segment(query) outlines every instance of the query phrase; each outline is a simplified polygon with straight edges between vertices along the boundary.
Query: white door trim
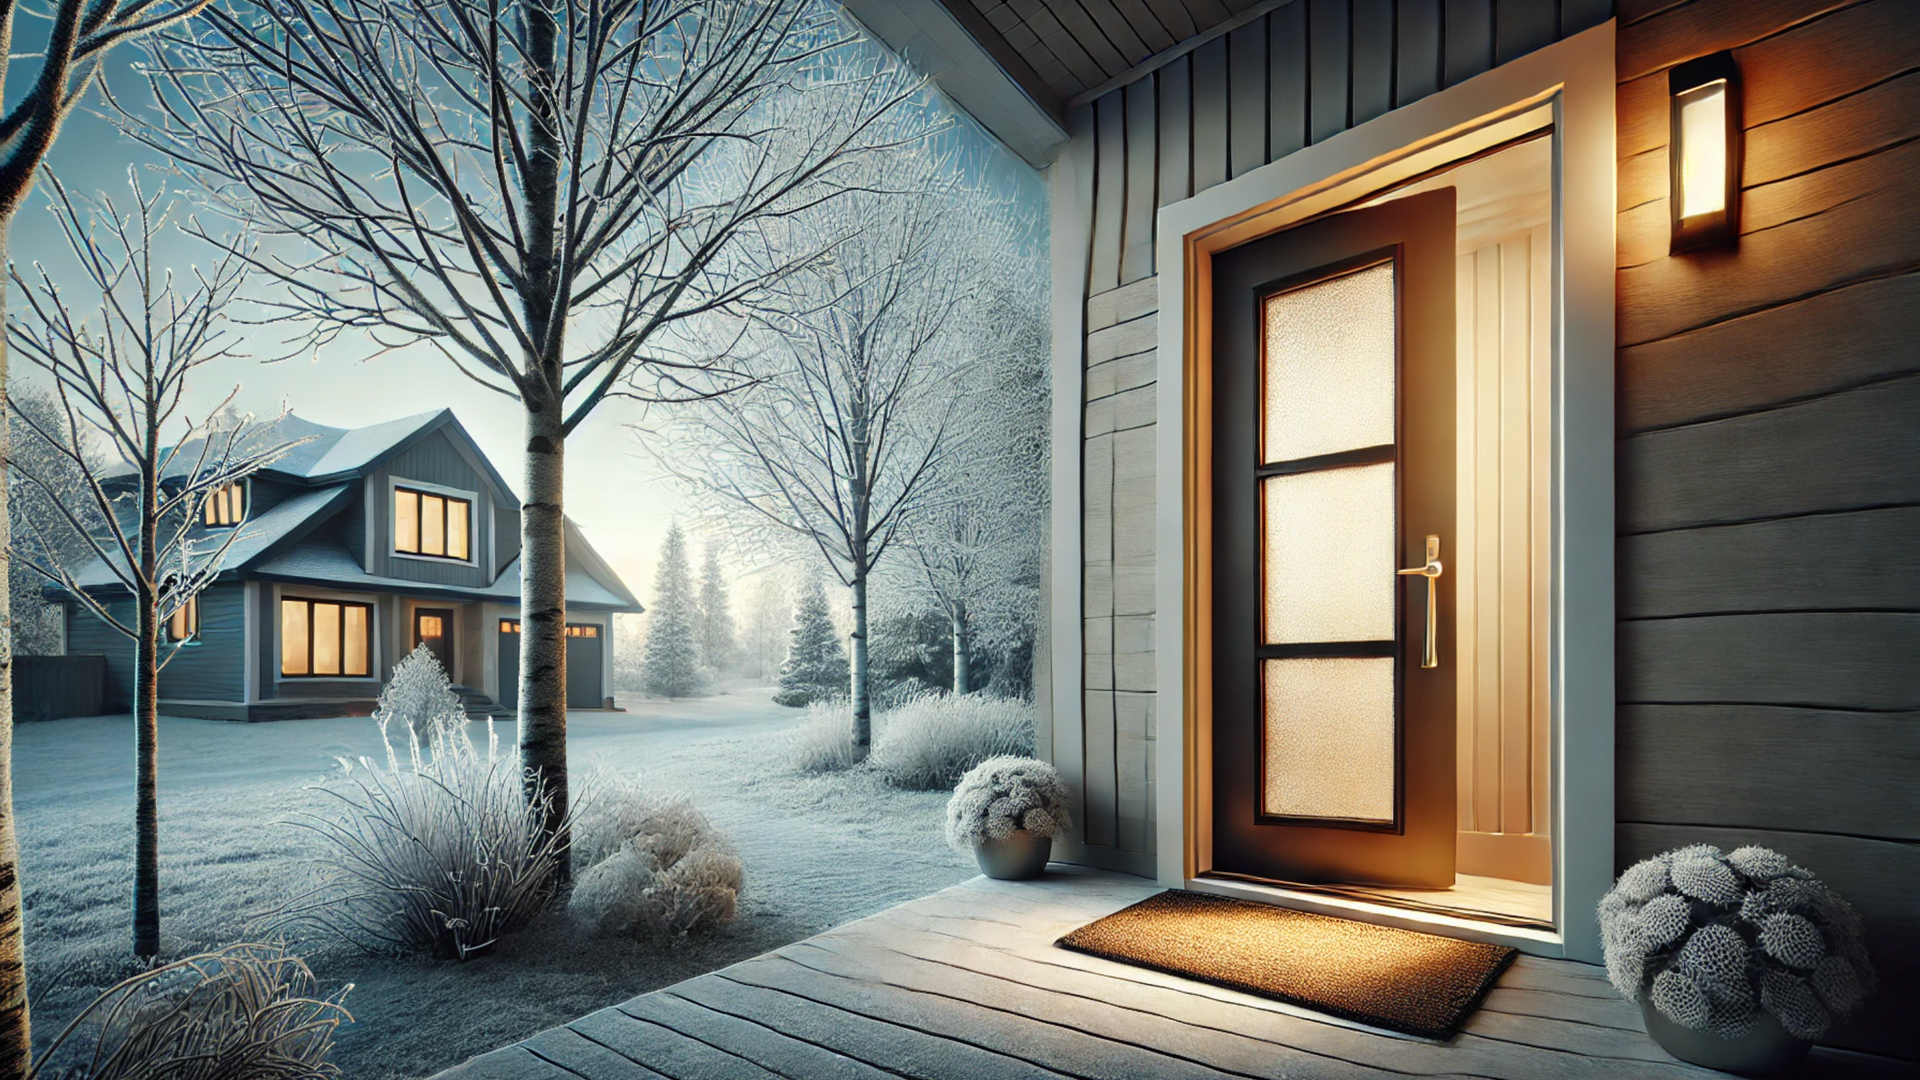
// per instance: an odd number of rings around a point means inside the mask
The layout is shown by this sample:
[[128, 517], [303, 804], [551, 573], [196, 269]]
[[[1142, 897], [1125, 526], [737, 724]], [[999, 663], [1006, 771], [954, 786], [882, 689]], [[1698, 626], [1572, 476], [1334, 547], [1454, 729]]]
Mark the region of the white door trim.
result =
[[[1191, 561], [1185, 432], [1193, 393], [1186, 374], [1205, 346], [1206, 327], [1186, 325], [1189, 300], [1209, 288], [1211, 252], [1269, 233], [1549, 123], [1554, 131], [1556, 280], [1554, 284], [1552, 685], [1553, 715], [1553, 817], [1556, 932], [1511, 941], [1532, 952], [1598, 962], [1601, 952], [1593, 911], [1612, 879], [1614, 814], [1614, 432], [1615, 27], [1611, 21], [1408, 105], [1159, 211], [1158, 471], [1158, 683], [1163, 701], [1181, 702], [1182, 727], [1165, 726], [1157, 747], [1157, 868], [1161, 884], [1190, 888], [1208, 837], [1198, 834], [1190, 807], [1209, 797], [1206, 749], [1196, 738], [1192, 637], [1186, 624]], [[1482, 936], [1435, 918], [1433, 928]], [[1356, 910], [1351, 917], [1418, 921]]]

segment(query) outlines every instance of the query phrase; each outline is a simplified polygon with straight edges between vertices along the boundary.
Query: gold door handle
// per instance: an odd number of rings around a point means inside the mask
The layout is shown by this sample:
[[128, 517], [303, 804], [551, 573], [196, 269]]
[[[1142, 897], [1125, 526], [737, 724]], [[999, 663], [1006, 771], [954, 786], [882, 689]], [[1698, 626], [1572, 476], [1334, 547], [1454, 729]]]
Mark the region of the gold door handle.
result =
[[1428, 535], [1426, 539], [1426, 564], [1421, 567], [1398, 569], [1397, 576], [1421, 576], [1426, 579], [1427, 593], [1425, 628], [1425, 642], [1421, 668], [1434, 668], [1438, 666], [1437, 651], [1437, 580], [1445, 570], [1439, 558], [1440, 540], [1437, 535]]

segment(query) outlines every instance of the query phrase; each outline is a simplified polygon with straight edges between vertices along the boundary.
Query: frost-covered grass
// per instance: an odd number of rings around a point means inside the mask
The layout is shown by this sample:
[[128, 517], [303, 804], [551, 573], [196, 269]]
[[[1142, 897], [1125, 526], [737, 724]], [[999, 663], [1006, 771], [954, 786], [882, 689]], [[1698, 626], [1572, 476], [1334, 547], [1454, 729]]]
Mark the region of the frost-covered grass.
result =
[[[410, 1080], [651, 989], [702, 973], [969, 878], [978, 872], [970, 858], [947, 849], [941, 834], [946, 796], [891, 789], [871, 769], [816, 777], [787, 768], [782, 743], [800, 719], [760, 690], [672, 702], [631, 701], [629, 714], [581, 713], [569, 718], [571, 758], [580, 777], [599, 769], [643, 779], [648, 791], [683, 793], [732, 842], [746, 873], [736, 920], [670, 949], [629, 939], [582, 936], [559, 912], [461, 965], [417, 957], [383, 957], [311, 938], [292, 942], [315, 971], [321, 996], [355, 983], [347, 1002], [355, 1020], [336, 1035], [334, 1060], [353, 1080]], [[163, 718], [160, 730], [161, 885], [163, 947], [173, 957], [264, 934], [261, 918], [310, 886], [313, 848], [298, 831], [271, 823], [328, 809], [328, 797], [305, 786], [337, 775], [336, 758], [381, 754], [377, 732], [367, 718], [248, 725]], [[129, 955], [133, 792], [128, 757], [131, 723], [120, 717], [67, 720], [16, 727], [14, 766], [36, 1034], [48, 1040], [101, 991], [137, 970]]]
[[927, 694], [912, 698], [888, 710], [877, 727], [871, 759], [874, 768], [893, 786], [914, 791], [951, 790], [963, 774], [982, 762], [994, 757], [1031, 755], [1034, 744], [1033, 708], [1030, 703], [978, 694], [960, 696]]
[[858, 763], [852, 743], [849, 706], [843, 701], [833, 703], [817, 702], [807, 706], [799, 722], [787, 739], [785, 751], [788, 764], [797, 771], [811, 775], [843, 771]]

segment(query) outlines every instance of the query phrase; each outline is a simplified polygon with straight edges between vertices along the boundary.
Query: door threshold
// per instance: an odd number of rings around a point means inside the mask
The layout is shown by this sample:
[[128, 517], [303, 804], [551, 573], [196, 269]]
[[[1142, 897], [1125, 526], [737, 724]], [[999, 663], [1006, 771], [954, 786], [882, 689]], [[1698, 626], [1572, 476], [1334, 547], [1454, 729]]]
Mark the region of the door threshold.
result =
[[1186, 887], [1194, 891], [1266, 903], [1382, 925], [1510, 946], [1530, 955], [1564, 957], [1565, 939], [1555, 928], [1489, 912], [1486, 916], [1443, 909], [1437, 905], [1377, 894], [1361, 888], [1261, 881], [1212, 872], [1186, 881]]

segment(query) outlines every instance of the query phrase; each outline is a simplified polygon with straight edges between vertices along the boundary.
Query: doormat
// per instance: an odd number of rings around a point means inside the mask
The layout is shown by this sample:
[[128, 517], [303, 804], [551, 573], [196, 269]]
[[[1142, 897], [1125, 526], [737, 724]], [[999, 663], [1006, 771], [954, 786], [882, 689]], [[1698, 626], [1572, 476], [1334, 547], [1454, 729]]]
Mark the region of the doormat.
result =
[[1055, 942], [1059, 947], [1293, 1004], [1382, 1028], [1437, 1039], [1451, 1038], [1517, 954], [1514, 948], [1455, 939], [1187, 891], [1168, 890], [1073, 931]]

